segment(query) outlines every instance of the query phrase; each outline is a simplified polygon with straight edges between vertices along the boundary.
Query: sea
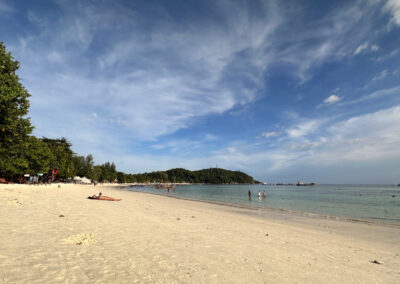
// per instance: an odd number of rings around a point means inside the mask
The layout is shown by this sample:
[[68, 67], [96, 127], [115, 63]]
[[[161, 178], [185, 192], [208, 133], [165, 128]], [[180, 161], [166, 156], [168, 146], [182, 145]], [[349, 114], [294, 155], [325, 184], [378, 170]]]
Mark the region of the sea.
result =
[[[186, 199], [203, 201], [240, 207], [257, 208], [261, 210], [276, 209], [302, 214], [306, 213], [319, 215], [325, 217], [335, 217], [352, 220], [377, 222], [382, 223], [394, 223], [400, 226], [400, 187], [396, 185], [326, 185], [304, 186], [283, 186], [261, 185], [180, 185], [175, 187], [175, 190], [158, 189], [153, 186], [144, 186], [146, 187], [134, 186], [130, 187], [126, 190], [144, 192], [154, 194]], [[266, 200], [263, 199], [263, 192], [266, 191]], [[251, 199], [249, 199], [248, 194], [249, 189], [251, 192]], [[261, 193], [261, 198], [257, 197], [259, 192]]]

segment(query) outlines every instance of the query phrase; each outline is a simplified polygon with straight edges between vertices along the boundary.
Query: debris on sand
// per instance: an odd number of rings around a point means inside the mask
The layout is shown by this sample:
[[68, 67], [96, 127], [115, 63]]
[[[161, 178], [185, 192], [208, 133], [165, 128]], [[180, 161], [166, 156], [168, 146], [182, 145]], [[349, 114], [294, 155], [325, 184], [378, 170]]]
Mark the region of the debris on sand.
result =
[[369, 261], [372, 263], [381, 265], [383, 263], [381, 261], [375, 260], [371, 260], [373, 261]]

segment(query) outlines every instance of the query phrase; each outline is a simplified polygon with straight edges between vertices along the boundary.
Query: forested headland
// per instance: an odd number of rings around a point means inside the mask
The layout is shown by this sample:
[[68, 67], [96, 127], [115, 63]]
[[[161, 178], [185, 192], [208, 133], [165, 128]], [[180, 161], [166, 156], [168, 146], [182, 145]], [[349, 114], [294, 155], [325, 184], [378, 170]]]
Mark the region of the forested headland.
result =
[[29, 99], [30, 95], [21, 83], [16, 72], [19, 68], [19, 64], [6, 49], [4, 44], [0, 41], [0, 177], [8, 181], [18, 181], [23, 174], [30, 174], [45, 173], [52, 169], [58, 169], [58, 180], [66, 180], [75, 176], [86, 177], [95, 181], [124, 182], [163, 182], [182, 183], [180, 182], [221, 184], [238, 183], [254, 183], [253, 177], [238, 171], [232, 171], [216, 168], [205, 169], [196, 171], [191, 171], [184, 169], [175, 169], [139, 174], [128, 174], [117, 171], [115, 164], [109, 162], [99, 165], [94, 165], [94, 159], [92, 155], [80, 156], [73, 152], [71, 143], [65, 138], [53, 139], [44, 137], [38, 138], [32, 135], [33, 127], [27, 114], [29, 110]]

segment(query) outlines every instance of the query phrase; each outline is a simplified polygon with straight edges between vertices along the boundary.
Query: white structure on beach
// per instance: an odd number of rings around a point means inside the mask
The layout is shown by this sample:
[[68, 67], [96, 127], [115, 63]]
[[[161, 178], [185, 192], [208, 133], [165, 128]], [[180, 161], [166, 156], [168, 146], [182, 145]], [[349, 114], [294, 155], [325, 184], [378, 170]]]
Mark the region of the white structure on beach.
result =
[[91, 180], [85, 177], [83, 177], [75, 176], [73, 179], [74, 183], [89, 184], [92, 182]]

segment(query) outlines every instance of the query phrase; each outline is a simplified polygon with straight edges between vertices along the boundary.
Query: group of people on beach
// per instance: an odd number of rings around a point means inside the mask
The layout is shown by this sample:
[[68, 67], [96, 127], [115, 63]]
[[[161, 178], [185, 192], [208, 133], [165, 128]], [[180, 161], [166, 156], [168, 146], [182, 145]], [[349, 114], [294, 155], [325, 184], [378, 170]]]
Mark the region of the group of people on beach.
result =
[[[252, 195], [251, 190], [248, 190], [248, 195], [250, 201], [252, 199]], [[263, 200], [266, 200], [266, 191], [264, 190], [262, 194]], [[261, 191], [259, 191], [258, 195], [258, 199], [261, 200]]]

